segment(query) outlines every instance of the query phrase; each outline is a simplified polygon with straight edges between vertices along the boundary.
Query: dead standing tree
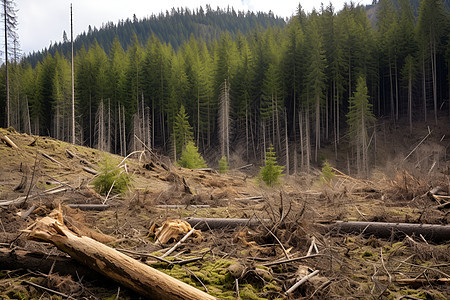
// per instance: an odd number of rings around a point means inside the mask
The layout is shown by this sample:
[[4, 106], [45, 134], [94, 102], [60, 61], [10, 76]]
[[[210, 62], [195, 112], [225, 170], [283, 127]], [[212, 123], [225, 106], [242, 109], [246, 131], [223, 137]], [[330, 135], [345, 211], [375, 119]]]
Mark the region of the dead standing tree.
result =
[[6, 78], [6, 99], [7, 127], [11, 126], [10, 125], [10, 112], [9, 77], [9, 71], [8, 50], [8, 39], [10, 38], [15, 39], [17, 35], [15, 31], [17, 28], [18, 23], [16, 14], [17, 10], [15, 8], [15, 4], [13, 0], [1, 0], [3, 7], [2, 15], [4, 23], [4, 38], [5, 56]]
[[229, 160], [229, 151], [230, 145], [229, 147], [230, 135], [230, 88], [229, 84], [226, 79], [222, 85], [221, 90], [219, 97], [219, 114], [218, 118], [219, 122], [220, 142], [221, 146], [221, 157], [226, 156], [228, 162]]

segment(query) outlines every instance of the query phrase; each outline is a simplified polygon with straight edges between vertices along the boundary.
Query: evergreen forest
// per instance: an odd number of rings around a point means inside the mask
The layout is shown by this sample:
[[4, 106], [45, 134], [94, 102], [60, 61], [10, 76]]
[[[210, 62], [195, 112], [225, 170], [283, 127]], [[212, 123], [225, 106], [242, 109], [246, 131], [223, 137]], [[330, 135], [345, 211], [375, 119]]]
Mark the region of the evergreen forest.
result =
[[[322, 160], [320, 148], [331, 146], [336, 154], [345, 146], [351, 152], [352, 166], [362, 174], [369, 173], [371, 150], [378, 120], [385, 119], [406, 124], [405, 133], [414, 131], [414, 120], [422, 120], [432, 125], [442, 118], [450, 119], [450, 15], [442, 0], [421, 0], [418, 10], [407, 0], [380, 0], [368, 8], [350, 3], [337, 12], [331, 4], [321, 6], [319, 10], [306, 14], [299, 4], [296, 15], [285, 21], [270, 14], [236, 12], [232, 9], [223, 10], [201, 9], [194, 11], [179, 9], [142, 20], [133, 19], [104, 25], [102, 29], [90, 29], [75, 40], [74, 68], [75, 122], [76, 144], [124, 155], [146, 147], [175, 160], [180, 159], [183, 145], [192, 141], [208, 164], [216, 164], [224, 155], [232, 167], [236, 154], [242, 161], [261, 164], [266, 157], [266, 150], [271, 144], [287, 174], [308, 169]], [[0, 109], [0, 126], [12, 127], [21, 132], [52, 137], [68, 142], [72, 141], [72, 99], [70, 42], [66, 41], [20, 59], [13, 56], [9, 65], [9, 119], [5, 109]], [[3, 64], [0, 73], [0, 107], [6, 107], [6, 72]], [[369, 18], [369, 10], [376, 11], [376, 18]]]

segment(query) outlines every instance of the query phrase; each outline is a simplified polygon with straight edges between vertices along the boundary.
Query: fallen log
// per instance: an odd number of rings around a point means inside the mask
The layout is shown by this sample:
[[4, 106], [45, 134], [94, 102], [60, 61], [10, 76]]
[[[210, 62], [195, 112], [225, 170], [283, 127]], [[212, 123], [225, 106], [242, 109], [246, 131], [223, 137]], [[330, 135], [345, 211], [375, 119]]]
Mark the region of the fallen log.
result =
[[202, 171], [211, 173], [218, 174], [218, 173], [215, 169], [209, 168], [196, 168], [198, 169], [193, 169], [193, 171]]
[[67, 188], [57, 187], [46, 190], [45, 190], [36, 194], [30, 195], [28, 197], [26, 196], [21, 196], [15, 199], [11, 200], [0, 200], [0, 206], [7, 206], [13, 204], [19, 204], [26, 200], [25, 199], [30, 199], [36, 197], [40, 195], [44, 195], [44, 194], [48, 195], [57, 193], [62, 192], [67, 190]]
[[254, 165], [252, 164], [248, 164], [237, 168], [236, 170], [239, 170], [251, 167], [252, 166]]
[[367, 235], [373, 235], [380, 238], [390, 238], [393, 234], [397, 236], [414, 235], [418, 236], [420, 234], [428, 240], [439, 242], [450, 240], [450, 225], [424, 224], [402, 223], [365, 222], [359, 221], [338, 221], [330, 227], [338, 232], [351, 233], [357, 233]]
[[58, 215], [58, 220], [48, 217], [44, 217], [36, 222], [29, 232], [29, 238], [41, 241], [53, 243], [58, 249], [67, 253], [73, 258], [94, 270], [137, 292], [143, 296], [152, 299], [216, 299], [214, 297], [155, 269], [90, 238], [83, 236], [78, 236], [68, 229], [62, 222], [62, 216]]
[[196, 208], [210, 208], [210, 205], [156, 205], [157, 208], [166, 209], [177, 209]]
[[[259, 220], [253, 219], [237, 219], [215, 218], [197, 218], [191, 217], [185, 219], [191, 226], [201, 230], [215, 229], [224, 228], [232, 228], [244, 226], [255, 227], [262, 224]], [[270, 220], [264, 218], [263, 222], [269, 222]]]
[[95, 170], [87, 167], [84, 167], [83, 165], [82, 169], [87, 172], [91, 174], [96, 175], [98, 174], [98, 171]]
[[91, 269], [79, 263], [73, 259], [68, 257], [55, 255], [50, 255], [46, 253], [26, 251], [27, 250], [0, 248], [0, 265], [2, 270], [7, 270], [28, 269], [41, 272], [47, 274], [52, 270], [53, 273], [57, 273], [60, 275], [71, 275], [74, 279], [78, 276], [83, 277], [86, 279], [98, 279], [98, 275], [94, 274]]
[[64, 204], [67, 206], [73, 209], [79, 209], [84, 211], [87, 210], [101, 211], [106, 210], [110, 208], [110, 205], [100, 204]]
[[1, 140], [2, 140], [9, 146], [16, 149], [19, 149], [17, 145], [7, 136], [1, 136]]
[[41, 152], [42, 156], [43, 156], [52, 162], [57, 164], [65, 168], [70, 169], [67, 166], [53, 158], [47, 154], [43, 152]]

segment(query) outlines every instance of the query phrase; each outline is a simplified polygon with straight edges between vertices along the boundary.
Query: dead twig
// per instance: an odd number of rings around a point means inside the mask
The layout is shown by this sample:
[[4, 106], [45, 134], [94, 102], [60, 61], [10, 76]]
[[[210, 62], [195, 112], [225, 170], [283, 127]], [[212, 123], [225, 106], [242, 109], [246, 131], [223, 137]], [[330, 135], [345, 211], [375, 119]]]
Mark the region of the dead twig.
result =
[[431, 136], [432, 130], [431, 132], [428, 126], [428, 133], [419, 143], [404, 159], [403, 161], [407, 160], [409, 156], [413, 153], [414, 153], [415, 150], [427, 139], [430, 134]]
[[164, 258], [162, 257], [167, 257], [169, 255], [178, 248], [181, 244], [182, 243], [197, 229], [193, 228], [192, 228], [186, 235], [171, 248], [165, 253], [160, 257]]
[[38, 161], [37, 157], [37, 153], [39, 153], [36, 151], [34, 167], [33, 168], [32, 176], [30, 184], [30, 186], [26, 195], [24, 202], [22, 203], [22, 207], [25, 206], [25, 205], [27, 201], [31, 190], [33, 186], [33, 181], [35, 176], [37, 161]]
[[281, 242], [278, 238], [263, 222], [256, 214], [255, 216], [259, 221], [264, 228], [271, 234], [280, 246], [286, 258], [286, 259], [290, 259], [289, 255], [286, 250], [282, 243]]
[[76, 300], [76, 299], [70, 296], [65, 294], [48, 288], [34, 283], [29, 281], [23, 280], [22, 282], [32, 286], [46, 291], [65, 298], [70, 299]]
[[36, 209], [36, 205], [33, 204], [29, 209], [21, 214], [21, 216], [24, 220], [25, 219]]
[[315, 271], [305, 276], [285, 292], [285, 295], [287, 295], [291, 293], [296, 290], [299, 286], [311, 278], [319, 273], [319, 270], [315, 270]]
[[305, 259], [312, 258], [320, 256], [325, 256], [325, 254], [311, 254], [313, 255], [299, 257], [295, 258], [287, 259], [286, 260], [276, 261], [272, 262], [264, 263], [262, 265], [267, 267], [280, 264], [288, 263], [297, 261]]

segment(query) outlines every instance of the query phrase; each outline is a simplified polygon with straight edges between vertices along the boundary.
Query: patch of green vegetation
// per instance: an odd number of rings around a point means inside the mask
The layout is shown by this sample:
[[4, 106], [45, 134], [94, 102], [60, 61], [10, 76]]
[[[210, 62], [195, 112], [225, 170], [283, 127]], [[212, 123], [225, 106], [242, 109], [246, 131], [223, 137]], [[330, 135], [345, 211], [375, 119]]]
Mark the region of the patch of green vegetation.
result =
[[[210, 294], [220, 299], [235, 299], [235, 280], [228, 270], [229, 265], [236, 264], [236, 261], [224, 259], [219, 259], [215, 261], [205, 261], [200, 265], [197, 263], [188, 264], [187, 268], [207, 287]], [[165, 273], [186, 283], [197, 287], [202, 290], [202, 286], [194, 276], [189, 275], [183, 267], [178, 265], [169, 266], [162, 264], [152, 264], [152, 267], [156, 268]], [[258, 296], [259, 293], [272, 290], [276, 291], [280, 291], [281, 288], [277, 286], [275, 282], [271, 281], [266, 284], [266, 285], [258, 287], [248, 283], [239, 284], [241, 299], [265, 299]]]
[[94, 178], [93, 183], [96, 191], [101, 194], [107, 194], [111, 189], [111, 193], [124, 193], [128, 188], [131, 183], [131, 178], [122, 168], [118, 167], [111, 157], [105, 155], [103, 159], [100, 164], [100, 171], [98, 175]]
[[178, 160], [178, 164], [182, 167], [190, 169], [206, 168], [207, 166], [205, 161], [198, 151], [198, 149], [192, 141], [190, 141], [183, 150], [181, 158]]
[[320, 176], [320, 181], [325, 184], [328, 185], [332, 184], [331, 183], [331, 181], [335, 174], [333, 173], [332, 168], [328, 161], [325, 160], [323, 163], [322, 172]]
[[228, 172], [229, 168], [227, 160], [225, 156], [222, 156], [222, 157], [219, 162], [219, 173], [224, 174]]
[[430, 291], [426, 291], [414, 289], [402, 289], [404, 290], [396, 291], [389, 291], [389, 295], [386, 297], [389, 299], [397, 299], [402, 298], [405, 296], [409, 296], [414, 298], [415, 299], [421, 299], [446, 300], [447, 298], [439, 292], [434, 290]]
[[378, 260], [377, 255], [372, 252], [373, 251], [365, 250], [361, 255], [362, 258], [371, 260], [375, 261]]
[[278, 165], [276, 159], [276, 154], [274, 150], [273, 145], [270, 145], [267, 150], [266, 155], [265, 166], [261, 168], [260, 173], [260, 177], [268, 186], [272, 186], [278, 183], [279, 181], [279, 177], [280, 177], [283, 170], [283, 167]]
[[257, 296], [253, 287], [249, 284], [242, 284], [244, 285], [240, 285], [240, 296], [242, 300], [247, 300], [245, 299], [252, 300], [263, 300], [267, 298], [261, 298]]
[[[392, 246], [386, 245], [383, 246], [383, 253], [388, 254], [395, 252], [397, 252], [397, 253], [397, 255], [399, 255], [408, 247], [402, 242], [395, 242], [397, 243], [393, 243]], [[400, 250], [400, 253], [398, 253], [399, 252]]]

